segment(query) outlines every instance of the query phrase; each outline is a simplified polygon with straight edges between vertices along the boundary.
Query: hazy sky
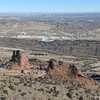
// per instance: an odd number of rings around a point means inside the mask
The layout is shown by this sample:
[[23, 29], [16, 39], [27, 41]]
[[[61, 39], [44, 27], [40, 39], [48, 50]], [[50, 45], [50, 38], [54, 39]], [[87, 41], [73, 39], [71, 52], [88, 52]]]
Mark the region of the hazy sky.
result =
[[100, 12], [100, 0], [0, 0], [0, 12]]

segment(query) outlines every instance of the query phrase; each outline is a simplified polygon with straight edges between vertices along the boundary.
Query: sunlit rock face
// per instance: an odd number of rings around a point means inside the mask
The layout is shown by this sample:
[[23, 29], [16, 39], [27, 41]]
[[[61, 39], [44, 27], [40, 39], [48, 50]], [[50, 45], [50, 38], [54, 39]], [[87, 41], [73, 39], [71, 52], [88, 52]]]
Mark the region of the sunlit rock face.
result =
[[73, 64], [64, 64], [66, 63], [62, 64], [64, 63], [60, 64], [59, 63], [57, 64], [56, 65], [54, 60], [50, 60], [49, 62], [48, 69], [48, 73], [50, 76], [50, 77], [62, 80], [67, 81], [65, 80], [70, 80], [77, 81], [81, 87], [86, 88], [90, 88], [88, 89], [95, 88], [97, 87], [96, 81], [92, 79], [90, 79], [86, 76]]
[[12, 54], [11, 62], [13, 63], [10, 67], [9, 65], [10, 70], [16, 70], [20, 72], [31, 72], [32, 65], [30, 63], [29, 65], [29, 60], [26, 53], [21, 51], [16, 50], [18, 51], [13, 51], [13, 56]]
[[23, 67], [25, 66], [26, 67], [30, 65], [28, 59], [27, 55], [25, 53], [21, 53], [20, 56], [20, 61], [19, 65]]

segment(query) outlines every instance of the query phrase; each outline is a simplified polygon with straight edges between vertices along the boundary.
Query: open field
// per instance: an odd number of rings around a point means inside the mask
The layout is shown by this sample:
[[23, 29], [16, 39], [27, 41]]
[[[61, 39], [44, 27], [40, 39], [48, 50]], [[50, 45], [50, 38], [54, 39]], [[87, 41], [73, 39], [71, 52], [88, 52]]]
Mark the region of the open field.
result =
[[60, 14], [16, 14], [6, 15], [5, 13], [4, 17], [1, 13], [0, 18], [0, 36], [2, 37], [6, 36], [7, 37], [26, 38], [35, 38], [39, 40], [48, 41], [57, 39], [59, 40], [63, 39], [68, 40], [73, 40], [79, 39], [84, 40], [82, 39], [91, 40], [100, 40], [100, 14], [98, 13], [93, 13], [75, 14], [62, 14], [58, 13]]
[[0, 37], [0, 46], [3, 47], [13, 48], [20, 49], [31, 50], [35, 51], [34, 50], [39, 52], [44, 51], [48, 53], [49, 52], [57, 54], [62, 54], [68, 56], [77, 56], [92, 57], [98, 57], [99, 59], [100, 53], [100, 41], [90, 40], [77, 40], [73, 41], [69, 40], [57, 40], [49, 42], [40, 41], [31, 39], [23, 39], [9, 38], [5, 37], [7, 38], [2, 37], [1, 39]]

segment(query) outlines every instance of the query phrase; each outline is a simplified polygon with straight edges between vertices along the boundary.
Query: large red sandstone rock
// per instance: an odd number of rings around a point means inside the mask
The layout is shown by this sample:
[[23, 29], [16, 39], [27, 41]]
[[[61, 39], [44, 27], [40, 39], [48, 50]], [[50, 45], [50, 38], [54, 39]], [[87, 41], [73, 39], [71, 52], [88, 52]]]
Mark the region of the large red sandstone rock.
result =
[[18, 58], [15, 59], [18, 59], [18, 62], [14, 64], [13, 63], [11, 67], [10, 65], [10, 69], [15, 70], [20, 70], [18, 71], [24, 70], [22, 71], [26, 70], [26, 71], [31, 69], [32, 67], [33, 66], [29, 64], [28, 56], [24, 53], [22, 52], [20, 52]]
[[[86, 88], [91, 88], [89, 89], [97, 87], [96, 86], [96, 81], [92, 79], [90, 79], [81, 72], [77, 67], [72, 64], [73, 65], [68, 64], [64, 64], [58, 65], [60, 64], [57, 65], [56, 63], [56, 66], [49, 67], [51, 66], [49, 65], [55, 65], [53, 64], [49, 64], [48, 73], [51, 77], [58, 78], [64, 80], [75, 80], [79, 82], [77, 83], [79, 83], [81, 87]], [[50, 61], [50, 62], [54, 63], [51, 61]]]
[[21, 53], [20, 56], [20, 60], [19, 65], [22, 67], [26, 68], [30, 68], [30, 66], [28, 58], [26, 54], [25, 53]]

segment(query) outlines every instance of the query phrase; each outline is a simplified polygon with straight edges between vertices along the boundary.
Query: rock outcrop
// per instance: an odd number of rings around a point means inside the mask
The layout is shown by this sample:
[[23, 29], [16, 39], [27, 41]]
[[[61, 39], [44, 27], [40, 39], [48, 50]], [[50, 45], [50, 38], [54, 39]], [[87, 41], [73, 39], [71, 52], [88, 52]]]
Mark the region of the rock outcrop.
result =
[[25, 53], [18, 50], [17, 51], [13, 51], [13, 53], [11, 61], [13, 64], [10, 66], [9, 67], [10, 70], [18, 70], [22, 72], [23, 74], [23, 72], [27, 72], [31, 71], [32, 65], [30, 64], [29, 63], [27, 55]]
[[52, 58], [49, 62], [48, 68], [47, 72], [49, 76], [55, 78], [55, 79], [58, 78], [61, 80], [65, 80], [63, 81], [70, 80], [77, 81], [80, 85], [81, 87], [86, 88], [93, 89], [91, 88], [96, 88], [97, 86], [97, 82], [95, 80], [91, 79], [83, 74], [74, 64], [66, 64], [64, 63], [60, 64], [58, 63], [57, 65], [57, 61], [55, 65], [55, 60], [52, 60]]

